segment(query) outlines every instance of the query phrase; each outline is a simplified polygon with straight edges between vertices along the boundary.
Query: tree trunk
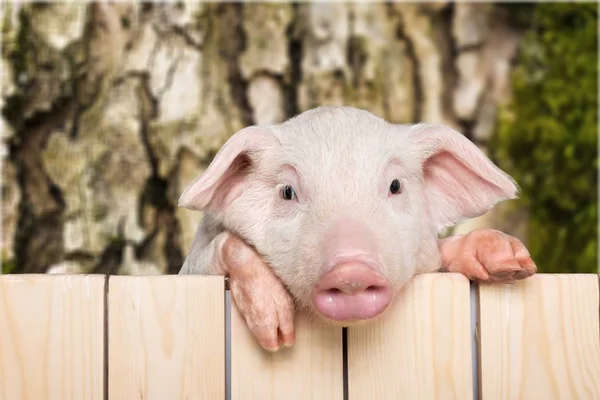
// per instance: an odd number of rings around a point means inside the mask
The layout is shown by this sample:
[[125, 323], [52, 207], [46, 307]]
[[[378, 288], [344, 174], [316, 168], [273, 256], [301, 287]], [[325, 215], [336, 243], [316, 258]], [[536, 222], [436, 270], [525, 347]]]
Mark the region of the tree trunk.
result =
[[[145, 3], [52, 3], [19, 5], [3, 3], [3, 110], [2, 229], [3, 261], [14, 260], [15, 272], [88, 271], [99, 273], [177, 273], [191, 243], [200, 214], [176, 207], [178, 197], [187, 184], [206, 167], [220, 146], [236, 131], [249, 124], [279, 122], [317, 105], [348, 105], [364, 108], [394, 123], [429, 122], [451, 125], [484, 149], [494, 130], [494, 119], [499, 106], [509, 99], [509, 76], [520, 34], [511, 26], [506, 9], [485, 4], [321, 3], [307, 4], [175, 3], [173, 4]], [[507, 225], [492, 212], [474, 225], [496, 227], [524, 239], [522, 219]]]

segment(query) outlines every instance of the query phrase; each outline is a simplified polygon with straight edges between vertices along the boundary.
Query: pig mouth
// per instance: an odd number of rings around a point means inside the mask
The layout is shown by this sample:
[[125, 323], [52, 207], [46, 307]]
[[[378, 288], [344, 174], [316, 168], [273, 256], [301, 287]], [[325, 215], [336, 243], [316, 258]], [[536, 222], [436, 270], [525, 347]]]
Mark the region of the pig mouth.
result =
[[392, 298], [392, 286], [389, 281], [375, 270], [363, 264], [352, 262], [336, 266], [322, 276], [312, 290], [311, 297], [313, 308], [323, 318], [334, 323], [351, 324], [374, 319], [384, 312], [388, 307]]

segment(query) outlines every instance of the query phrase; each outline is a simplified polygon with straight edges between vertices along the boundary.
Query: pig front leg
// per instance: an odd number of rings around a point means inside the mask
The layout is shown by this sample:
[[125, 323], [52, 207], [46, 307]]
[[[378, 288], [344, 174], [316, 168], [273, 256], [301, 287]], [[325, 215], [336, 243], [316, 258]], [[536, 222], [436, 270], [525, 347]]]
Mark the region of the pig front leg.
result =
[[[276, 351], [283, 347], [291, 347], [295, 341], [294, 324], [294, 307], [292, 299], [284, 285], [253, 249], [236, 236], [224, 230], [216, 236], [204, 247], [193, 251], [193, 262], [188, 258], [181, 273], [198, 273], [206, 275], [225, 275], [229, 277], [229, 284], [232, 297], [238, 309], [245, 320], [249, 328], [261, 346], [267, 351]], [[202, 242], [197, 238], [197, 242]]]
[[256, 252], [236, 236], [227, 233], [228, 236], [222, 248], [223, 265], [226, 265], [229, 270], [231, 294], [238, 308], [245, 319], [248, 326], [263, 348], [269, 351], [276, 351], [283, 347], [289, 347], [293, 345], [295, 340], [294, 325], [294, 306], [293, 301], [286, 288], [269, 266], [265, 264]]
[[490, 229], [480, 229], [464, 235], [451, 236], [440, 241], [440, 250], [442, 258], [442, 271], [462, 273], [470, 279], [498, 283], [513, 283], [517, 280], [526, 278], [536, 273], [537, 268], [525, 246], [516, 238], [498, 231]]

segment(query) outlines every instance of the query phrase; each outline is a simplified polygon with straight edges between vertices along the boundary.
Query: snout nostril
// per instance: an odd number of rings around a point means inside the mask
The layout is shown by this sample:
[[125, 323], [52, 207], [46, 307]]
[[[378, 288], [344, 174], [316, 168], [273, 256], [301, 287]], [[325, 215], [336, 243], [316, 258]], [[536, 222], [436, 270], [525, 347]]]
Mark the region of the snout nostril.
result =
[[377, 285], [370, 285], [366, 287], [362, 287], [359, 285], [354, 286], [350, 285], [346, 287], [333, 287], [322, 291], [326, 294], [330, 296], [334, 296], [354, 294], [363, 293], [376, 294], [386, 290], [384, 287]]
[[366, 292], [370, 292], [374, 293], [383, 291], [385, 288], [381, 286], [375, 285], [370, 285], [372, 286], [368, 286], [365, 290]]

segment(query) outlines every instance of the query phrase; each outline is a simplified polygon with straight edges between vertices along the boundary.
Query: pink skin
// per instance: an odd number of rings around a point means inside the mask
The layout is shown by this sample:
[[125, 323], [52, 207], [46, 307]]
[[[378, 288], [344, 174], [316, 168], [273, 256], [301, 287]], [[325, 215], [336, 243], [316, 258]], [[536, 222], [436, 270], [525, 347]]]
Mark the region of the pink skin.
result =
[[215, 258], [222, 273], [229, 276], [229, 284], [232, 298], [251, 331], [261, 346], [267, 351], [277, 351], [281, 347], [288, 347], [293, 345], [295, 340], [294, 323], [294, 308], [292, 299], [282, 282], [260, 258], [256, 252], [233, 234], [227, 233], [227, 238], [218, 252], [219, 256]]
[[381, 269], [380, 264], [376, 257], [377, 251], [377, 244], [370, 233], [367, 227], [350, 218], [343, 218], [326, 234], [324, 263], [320, 278], [311, 290], [311, 301], [316, 311], [324, 318], [334, 321], [358, 321], [375, 317], [386, 309], [392, 298], [392, 283], [380, 273]]
[[[292, 298], [282, 283], [254, 250], [232, 234], [228, 245], [223, 246], [224, 270], [229, 271], [232, 296], [254, 335], [263, 348], [269, 351], [276, 351], [283, 347], [291, 347], [294, 342], [294, 311]], [[497, 283], [512, 283], [535, 274], [537, 269], [526, 248], [518, 239], [493, 229], [481, 229], [462, 236], [453, 236], [439, 241], [442, 258], [442, 271], [460, 273], [474, 281]], [[372, 318], [382, 313], [387, 307], [392, 297], [389, 282], [365, 264], [344, 262], [335, 266], [321, 277], [320, 281], [313, 289], [312, 296], [315, 308], [325, 317], [332, 320], [352, 320]], [[343, 313], [337, 314], [331, 308], [326, 296], [331, 287], [340, 290], [335, 295], [340, 302]], [[371, 292], [381, 295], [379, 301], [369, 303]], [[351, 284], [345, 285], [344, 280]]]
[[464, 220], [482, 215], [499, 202], [516, 198], [519, 190], [512, 178], [495, 166], [478, 147], [458, 132], [444, 126], [431, 124], [399, 125], [389, 123], [364, 110], [347, 107], [321, 107], [305, 112], [281, 124], [244, 128], [228, 139], [204, 173], [190, 184], [180, 197], [179, 206], [204, 212], [204, 216], [180, 274], [230, 274], [233, 297], [251, 329], [265, 349], [274, 350], [291, 343], [292, 304], [307, 308], [327, 321], [342, 324], [371, 319], [383, 313], [393, 297], [414, 275], [439, 270], [461, 272], [472, 279], [509, 283], [533, 274], [536, 268], [523, 245], [516, 239], [496, 231], [484, 230], [439, 241], [437, 233]]
[[483, 282], [504, 283], [513, 283], [517, 280], [524, 279], [536, 273], [537, 268], [525, 246], [516, 238], [498, 231], [490, 229], [480, 229], [463, 236], [454, 236], [441, 240], [441, 248], [443, 271], [462, 273], [470, 279]]
[[319, 279], [312, 289], [311, 300], [316, 311], [324, 318], [335, 321], [358, 321], [375, 317], [386, 309], [392, 299], [392, 283], [380, 273], [382, 269], [376, 257], [377, 251], [377, 244], [366, 227], [350, 218], [344, 218], [335, 225], [326, 235], [325, 247], [325, 264], [322, 268], [322, 273]]
[[321, 278], [312, 291], [312, 301], [316, 311], [326, 318], [335, 321], [351, 322], [364, 320], [373, 318], [383, 312], [389, 304], [392, 298], [392, 286], [388, 279], [366, 264], [351, 261], [346, 263], [338, 264]]

